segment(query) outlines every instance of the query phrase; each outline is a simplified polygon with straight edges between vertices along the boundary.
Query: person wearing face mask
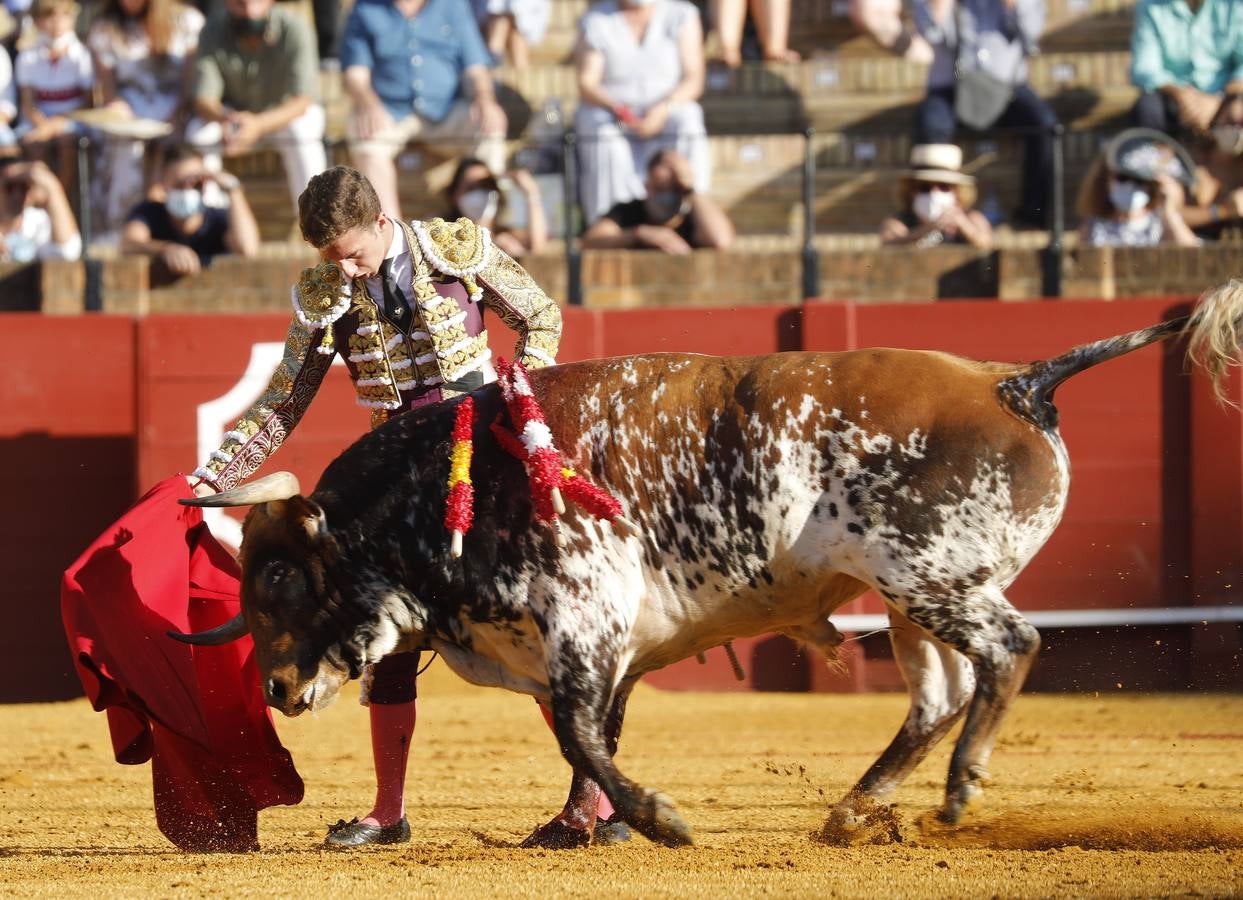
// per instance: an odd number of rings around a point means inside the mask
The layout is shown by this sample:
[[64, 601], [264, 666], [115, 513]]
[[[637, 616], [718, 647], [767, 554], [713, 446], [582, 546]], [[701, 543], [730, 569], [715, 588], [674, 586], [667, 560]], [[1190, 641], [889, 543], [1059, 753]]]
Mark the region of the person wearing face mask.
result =
[[[260, 242], [258, 226], [238, 179], [227, 173], [209, 173], [200, 154], [193, 147], [177, 146], [167, 151], [157, 192], [162, 198], [145, 200], [132, 210], [122, 230], [122, 253], [150, 255], [157, 262], [156, 279], [161, 280], [196, 274], [216, 256], [227, 253], [250, 257], [257, 254]], [[224, 208], [206, 205], [204, 194], [214, 186], [227, 197], [228, 205]]]
[[274, 5], [276, 0], [225, 0], [208, 19], [200, 35], [192, 94], [195, 117], [186, 127], [186, 139], [203, 150], [209, 170], [220, 171], [220, 155], [241, 155], [260, 145], [269, 145], [281, 153], [292, 205], [313, 176], [328, 165], [324, 145], [325, 111], [318, 101], [319, 71], [315, 37], [308, 25], [295, 13]]
[[1184, 219], [1197, 235], [1205, 239], [1219, 240], [1229, 233], [1237, 235], [1243, 228], [1243, 87], [1225, 94], [1210, 126], [1209, 133], [1211, 142], [1198, 176], [1195, 194], [1197, 202], [1186, 206], [1183, 212]]
[[973, 207], [975, 200], [975, 179], [962, 171], [962, 151], [956, 144], [929, 144], [912, 147], [910, 168], [899, 181], [898, 192], [900, 212], [884, 220], [879, 228], [882, 244], [909, 245], [925, 248], [945, 243], [970, 245], [978, 249], [989, 249], [993, 243], [992, 227], [986, 217]]
[[63, 188], [54, 173], [42, 162], [25, 162], [15, 158], [7, 158], [0, 168], [0, 261], [26, 263], [42, 260], [78, 260], [82, 251], [81, 236]]
[[40, 144], [77, 133], [81, 129], [67, 114], [90, 105], [94, 79], [94, 70], [90, 53], [73, 31], [80, 7], [74, 0], [36, 0], [30, 10], [39, 41], [18, 54], [15, 66], [15, 79], [18, 90], [21, 119], [17, 134], [25, 145]]
[[644, 197], [644, 164], [657, 150], [673, 145], [690, 163], [695, 190], [703, 194], [710, 186], [710, 157], [702, 107], [697, 101], [704, 89], [705, 68], [702, 27], [698, 10], [686, 0], [604, 0], [591, 6], [580, 21], [577, 55], [577, 78], [581, 98], [574, 120], [580, 164], [581, 206], [589, 226], [616, 205]]
[[465, 217], [489, 230], [494, 244], [516, 259], [542, 251], [547, 244], [548, 234], [546, 217], [538, 184], [526, 169], [513, 170], [505, 176], [522, 195], [526, 212], [526, 227], [521, 229], [511, 227], [507, 214], [505, 195], [497, 179], [483, 161], [473, 156], [460, 160], [447, 189], [448, 209], [447, 219]]
[[[193, 60], [204, 18], [200, 11], [175, 0], [103, 0], [97, 18], [92, 22], [86, 41], [93, 55], [102, 109], [123, 123], [139, 120], [168, 123], [179, 136], [191, 114], [186, 88], [193, 74]], [[97, 143], [101, 163], [93, 187], [96, 192], [94, 223], [98, 231], [111, 232], [120, 226], [126, 214], [143, 195], [146, 140], [105, 132]]]
[[1195, 246], [1201, 243], [1185, 222], [1186, 191], [1194, 187], [1194, 167], [1187, 151], [1166, 135], [1150, 129], [1131, 129], [1115, 136], [1096, 160], [1081, 186], [1077, 206], [1081, 218], [1080, 241], [1087, 246], [1154, 246], [1165, 244]]
[[584, 249], [639, 248], [657, 249], [674, 255], [685, 255], [695, 248], [726, 250], [732, 243], [736, 232], [727, 215], [715, 201], [694, 189], [694, 179], [689, 161], [674, 149], [668, 148], [655, 154], [649, 162], [645, 197], [617, 204], [586, 230], [581, 239]]

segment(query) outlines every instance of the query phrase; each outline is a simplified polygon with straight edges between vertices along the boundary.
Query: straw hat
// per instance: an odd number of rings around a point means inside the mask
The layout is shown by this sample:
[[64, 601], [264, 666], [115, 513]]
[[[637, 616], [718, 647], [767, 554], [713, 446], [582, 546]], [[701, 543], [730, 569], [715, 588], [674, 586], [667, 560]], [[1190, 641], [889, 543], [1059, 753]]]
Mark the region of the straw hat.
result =
[[916, 181], [961, 185], [973, 185], [976, 178], [962, 172], [962, 149], [955, 144], [925, 144], [912, 146], [910, 160], [911, 168], [904, 173], [903, 177]]
[[1189, 188], [1194, 187], [1196, 179], [1195, 166], [1187, 150], [1166, 134], [1152, 129], [1142, 128], [1132, 128], [1119, 133], [1108, 144], [1105, 151], [1106, 165], [1109, 171], [1144, 182], [1155, 181], [1159, 175], [1169, 175]]

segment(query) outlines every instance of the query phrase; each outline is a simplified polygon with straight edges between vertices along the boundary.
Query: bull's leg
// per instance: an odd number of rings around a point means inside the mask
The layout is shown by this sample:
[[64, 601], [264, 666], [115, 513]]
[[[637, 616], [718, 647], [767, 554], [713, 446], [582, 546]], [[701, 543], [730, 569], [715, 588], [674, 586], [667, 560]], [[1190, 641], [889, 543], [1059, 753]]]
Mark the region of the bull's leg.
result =
[[577, 641], [560, 642], [553, 639], [545, 643], [549, 661], [554, 728], [566, 759], [576, 772], [583, 771], [604, 790], [623, 819], [650, 840], [674, 846], [692, 843], [690, 829], [666, 796], [644, 789], [621, 774], [614, 764], [611, 751], [616, 747], [615, 738], [611, 745], [603, 727], [606, 712], [612, 703], [612, 671], [616, 666], [615, 656], [607, 652], [603, 640], [595, 646], [588, 663]]
[[[524, 840], [521, 846], [527, 848], [559, 849], [584, 846], [592, 842], [602, 792], [598, 784], [583, 771], [576, 768], [573, 772], [569, 795], [563, 809], [554, 819], [538, 828]], [[605, 737], [610, 757], [616, 753], [627, 701], [636, 679], [627, 679], [617, 689], [605, 726]], [[555, 724], [549, 713], [549, 725], [555, 729]]]
[[909, 618], [970, 659], [974, 667], [976, 685], [968, 708], [965, 722], [950, 762], [945, 803], [940, 815], [943, 821], [953, 824], [959, 821], [967, 807], [983, 793], [983, 785], [987, 780], [987, 766], [995, 738], [1005, 715], [1022, 685], [1040, 645], [1039, 633], [1008, 602], [999, 588], [985, 584], [954, 600], [949, 608], [912, 605], [906, 612]]
[[967, 658], [929, 635], [895, 610], [890, 611], [890, 638], [896, 662], [907, 685], [911, 703], [906, 719], [897, 734], [882, 754], [832, 812], [825, 828], [825, 836], [831, 838], [848, 837], [863, 828], [872, 802], [886, 800], [956, 723], [965, 710], [974, 686], [974, 673]]

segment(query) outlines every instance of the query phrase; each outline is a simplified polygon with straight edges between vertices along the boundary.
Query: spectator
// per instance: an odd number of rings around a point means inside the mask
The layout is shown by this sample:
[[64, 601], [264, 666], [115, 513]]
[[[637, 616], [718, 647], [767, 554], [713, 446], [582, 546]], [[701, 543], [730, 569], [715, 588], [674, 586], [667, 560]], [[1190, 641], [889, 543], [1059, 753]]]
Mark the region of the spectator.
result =
[[849, 15], [853, 24], [894, 55], [913, 63], [927, 65], [933, 61], [933, 49], [926, 39], [903, 21], [903, 0], [850, 0]]
[[492, 172], [503, 171], [506, 117], [495, 97], [489, 66], [491, 61], [466, 0], [357, 0], [347, 19], [342, 44], [343, 83], [354, 104], [347, 128], [353, 165], [373, 184], [386, 214], [401, 219], [395, 159], [401, 148], [413, 140], [430, 142], [429, 152], [443, 156], [467, 154], [484, 160]]
[[691, 163], [696, 191], [707, 191], [710, 179], [710, 159], [702, 109], [697, 101], [704, 87], [703, 35], [697, 9], [685, 0], [605, 0], [591, 7], [581, 19], [577, 63], [581, 101], [575, 116], [575, 130], [579, 139], [582, 183], [581, 197], [586, 223], [591, 224], [618, 204], [644, 197], [644, 172], [648, 158], [663, 146], [674, 145]]
[[551, 15], [551, 0], [473, 0], [473, 5], [487, 48], [496, 60], [507, 59], [512, 66], [519, 69], [528, 68], [530, 61], [530, 50], [540, 44], [547, 30]]
[[[257, 224], [238, 179], [227, 172], [211, 173], [200, 152], [191, 146], [176, 146], [166, 152], [157, 193], [163, 199], [143, 201], [131, 212], [122, 234], [123, 253], [150, 255], [164, 270], [161, 275], [177, 277], [196, 274], [216, 256], [227, 253], [250, 257], [257, 253], [260, 241]], [[207, 206], [204, 197], [214, 186], [228, 199], [228, 207]]]
[[82, 252], [82, 242], [78, 227], [62, 185], [53, 172], [41, 161], [28, 162], [11, 157], [0, 161], [0, 256], [4, 261], [25, 263], [37, 260], [78, 260]]
[[1220, 240], [1227, 229], [1238, 230], [1243, 220], [1243, 89], [1235, 89], [1225, 95], [1209, 129], [1213, 144], [1207, 155], [1206, 166], [1198, 173], [1197, 188], [1200, 204], [1187, 206], [1183, 212], [1184, 219], [1199, 236]]
[[1082, 220], [1079, 239], [1088, 246], [1152, 246], [1163, 244], [1194, 246], [1200, 243], [1184, 220], [1185, 187], [1193, 184], [1194, 167], [1187, 152], [1163, 133], [1147, 129], [1131, 129], [1116, 136], [1100, 154], [1082, 184], [1078, 200], [1078, 210]]
[[690, 162], [674, 148], [667, 148], [654, 155], [649, 163], [645, 197], [617, 204], [587, 229], [582, 238], [583, 248], [596, 249], [631, 247], [657, 249], [674, 255], [686, 255], [694, 248], [725, 250], [732, 244], [735, 234], [732, 222], [717, 203], [694, 188]]
[[[175, 135], [181, 132], [189, 118], [189, 88], [192, 78], [194, 54], [205, 18], [198, 10], [174, 0], [103, 0], [98, 17], [92, 24], [86, 41], [93, 55], [101, 102], [106, 110], [120, 119], [146, 119], [172, 124]], [[102, 196], [97, 206], [103, 231], [113, 230], [144, 193], [144, 141], [105, 134], [102, 149], [102, 176], [97, 183]]]
[[327, 168], [324, 140], [325, 112], [317, 102], [318, 69], [314, 38], [307, 24], [295, 13], [274, 5], [274, 0], [225, 0], [222, 10], [209, 18], [202, 32], [197, 53], [194, 93], [195, 118], [187, 128], [187, 140], [208, 152], [204, 159], [212, 172], [221, 170], [219, 150], [230, 156], [245, 153], [260, 144], [274, 145], [281, 153], [293, 205], [311, 177]]
[[6, 49], [0, 46], [0, 148], [11, 147], [16, 144], [17, 140], [13, 127], [17, 117], [17, 95], [13, 75], [12, 62]]
[[992, 246], [992, 226], [984, 215], [974, 208], [976, 195], [974, 178], [962, 172], [962, 150], [954, 144], [916, 145], [911, 152], [911, 169], [898, 181], [899, 212], [881, 223], [880, 234], [883, 244], [908, 245], [925, 248], [945, 243], [969, 245], [985, 251]]
[[516, 259], [534, 253], [540, 253], [547, 245], [548, 229], [540, 191], [537, 182], [526, 169], [516, 169], [505, 176], [505, 180], [522, 193], [527, 225], [524, 229], [514, 228], [507, 218], [506, 193], [490, 169], [479, 158], [467, 157], [458, 164], [447, 190], [449, 205], [448, 219], [453, 220], [463, 216], [488, 229], [495, 245]]
[[1142, 93], [1132, 112], [1134, 124], [1176, 136], [1182, 131], [1198, 135], [1206, 133], [1225, 93], [1232, 89], [1243, 89], [1243, 17], [1235, 0], [1140, 0], [1136, 8], [1132, 39], [1132, 81]]
[[24, 144], [42, 143], [77, 133], [81, 128], [65, 115], [90, 105], [94, 76], [90, 54], [73, 30], [80, 6], [73, 0], [35, 0], [31, 7], [31, 15], [38, 34], [37, 44], [20, 52], [16, 60], [15, 73], [23, 122], [17, 131]]
[[[952, 144], [959, 122], [980, 131], [995, 126], [1026, 129], [1020, 206], [1013, 216], [1016, 225], [1038, 228], [1047, 226], [1046, 198], [1051, 195], [1052, 129], [1058, 122], [1052, 110], [1028, 85], [1027, 57], [1034, 53], [1043, 28], [1045, 13], [1044, 0], [915, 0], [914, 15], [919, 32], [935, 50], [928, 78], [928, 94], [916, 111], [915, 143], [920, 144]], [[998, 96], [1005, 104], [988, 102]]]
[[338, 45], [342, 4], [340, 0], [312, 0], [312, 7], [317, 46], [317, 55], [322, 69], [335, 71], [339, 68]]
[[733, 69], [741, 65], [743, 35], [748, 5], [750, 7], [764, 61], [784, 63], [797, 63], [802, 57], [788, 46], [791, 6], [791, 0], [712, 0], [712, 18], [720, 45], [721, 61]]

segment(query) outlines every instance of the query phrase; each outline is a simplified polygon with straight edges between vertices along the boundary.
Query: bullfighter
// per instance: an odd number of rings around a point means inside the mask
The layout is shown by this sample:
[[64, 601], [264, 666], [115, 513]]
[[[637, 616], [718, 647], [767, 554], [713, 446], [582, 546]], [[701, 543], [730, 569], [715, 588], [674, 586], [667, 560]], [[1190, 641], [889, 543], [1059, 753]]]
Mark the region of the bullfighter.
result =
[[[312, 178], [299, 199], [300, 228], [304, 239], [320, 253], [325, 262], [303, 271], [292, 292], [293, 317], [282, 358], [265, 392], [224, 437], [220, 446], [192, 476], [199, 496], [232, 488], [253, 474], [289, 435], [305, 412], [337, 353], [343, 354], [361, 405], [371, 409], [373, 429], [403, 411], [462, 395], [495, 380], [483, 319], [485, 306], [520, 336], [513, 355], [530, 369], [554, 364], [562, 327], [560, 309], [510, 256], [491, 243], [487, 230], [466, 219], [404, 222], [382, 211], [373, 185], [356, 170], [338, 165]], [[374, 807], [365, 817], [331, 825], [325, 844], [335, 848], [408, 842], [411, 832], [404, 808], [404, 777], [416, 715], [416, 680], [419, 652], [386, 656], [365, 678], [377, 788]]]

